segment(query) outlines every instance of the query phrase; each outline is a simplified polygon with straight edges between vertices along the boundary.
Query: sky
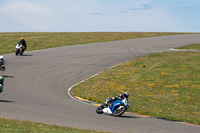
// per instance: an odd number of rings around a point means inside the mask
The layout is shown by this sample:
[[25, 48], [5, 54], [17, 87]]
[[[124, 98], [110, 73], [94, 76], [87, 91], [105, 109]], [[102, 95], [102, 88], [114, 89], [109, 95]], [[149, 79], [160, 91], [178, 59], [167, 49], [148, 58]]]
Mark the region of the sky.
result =
[[200, 32], [200, 0], [0, 0], [0, 32]]

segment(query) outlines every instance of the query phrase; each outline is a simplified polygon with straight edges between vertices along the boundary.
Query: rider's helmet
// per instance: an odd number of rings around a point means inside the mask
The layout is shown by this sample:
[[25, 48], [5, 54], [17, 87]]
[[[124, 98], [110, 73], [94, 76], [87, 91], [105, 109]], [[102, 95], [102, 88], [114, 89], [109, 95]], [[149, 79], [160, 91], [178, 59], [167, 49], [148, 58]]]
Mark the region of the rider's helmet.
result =
[[21, 37], [21, 41], [25, 40], [23, 39], [25, 38]]
[[4, 61], [4, 56], [0, 56], [0, 61]]
[[124, 92], [123, 95], [126, 99], [127, 98], [129, 97], [129, 93], [128, 92]]

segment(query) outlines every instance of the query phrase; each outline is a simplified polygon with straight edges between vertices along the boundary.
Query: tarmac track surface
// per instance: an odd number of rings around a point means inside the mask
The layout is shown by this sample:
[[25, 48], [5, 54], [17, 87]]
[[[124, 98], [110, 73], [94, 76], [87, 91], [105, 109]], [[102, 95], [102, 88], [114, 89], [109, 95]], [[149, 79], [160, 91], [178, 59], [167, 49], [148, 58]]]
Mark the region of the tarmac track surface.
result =
[[118, 64], [150, 53], [168, 50], [175, 47], [196, 43], [200, 43], [200, 34], [191, 34], [189, 35], [178, 35], [137, 39], [121, 41], [117, 41], [71, 46], [25, 52], [25, 56], [15, 56], [14, 53], [5, 55], [6, 65], [6, 72], [0, 72], [1, 75], [5, 76], [5, 81], [4, 92], [0, 94], [0, 116], [13, 119], [38, 122], [86, 129], [90, 129], [115, 132], [144, 133], [200, 133], [200, 127], [196, 126], [183, 124], [161, 119], [128, 114], [125, 114], [121, 117], [117, 117], [95, 114], [96, 106], [89, 105], [78, 102], [71, 98], [70, 97], [67, 92], [69, 87], [95, 74]]

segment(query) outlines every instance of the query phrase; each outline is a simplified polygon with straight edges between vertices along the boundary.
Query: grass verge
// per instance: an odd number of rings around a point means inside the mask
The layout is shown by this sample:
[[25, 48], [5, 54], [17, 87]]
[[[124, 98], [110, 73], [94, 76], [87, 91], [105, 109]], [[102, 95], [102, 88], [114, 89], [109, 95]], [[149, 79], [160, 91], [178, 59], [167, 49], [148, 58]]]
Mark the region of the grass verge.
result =
[[26, 32], [24, 33], [0, 33], [0, 55], [10, 53], [14, 53], [15, 51], [15, 46], [19, 41], [20, 38], [23, 37], [25, 38], [27, 45], [29, 51], [34, 50], [49, 48], [55, 47], [68, 46], [73, 45], [90, 43], [97, 42], [113, 41], [140, 38], [147, 37], [162, 36], [171, 35], [182, 34], [186, 34], [184, 33], [178, 33], [158, 32], [66, 32], [62, 33], [58, 32], [59, 33], [39, 32]]
[[105, 132], [101, 132], [88, 130], [74, 129], [76, 128], [61, 127], [53, 125], [43, 124], [39, 123], [27, 122], [12, 120], [7, 119], [3, 118], [0, 118], [0, 132], [3, 133], [107, 133]]
[[132, 111], [151, 116], [172, 120], [182, 121], [191, 123], [200, 124], [200, 74], [199, 76], [200, 68], [200, 52], [164, 52], [162, 53], [155, 53], [141, 57], [137, 58], [110, 69], [76, 86], [72, 90], [72, 94], [81, 97], [85, 99], [102, 103], [106, 98], [114, 96], [122, 93], [127, 90], [130, 94], [130, 107], [129, 111]]
[[200, 50], [200, 44], [194, 44], [185, 46], [181, 47], [176, 48], [178, 49], [189, 49]]

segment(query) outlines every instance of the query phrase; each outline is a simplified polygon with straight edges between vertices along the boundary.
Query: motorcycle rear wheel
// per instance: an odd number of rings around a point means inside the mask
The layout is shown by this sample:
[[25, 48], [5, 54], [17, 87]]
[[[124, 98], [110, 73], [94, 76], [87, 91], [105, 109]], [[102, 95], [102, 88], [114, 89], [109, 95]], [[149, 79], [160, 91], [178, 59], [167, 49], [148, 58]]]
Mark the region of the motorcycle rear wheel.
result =
[[119, 109], [120, 106], [116, 108], [113, 113], [114, 116], [120, 116], [125, 112], [126, 108], [123, 106]]
[[3, 88], [1, 86], [0, 89], [0, 93], [3, 92]]

